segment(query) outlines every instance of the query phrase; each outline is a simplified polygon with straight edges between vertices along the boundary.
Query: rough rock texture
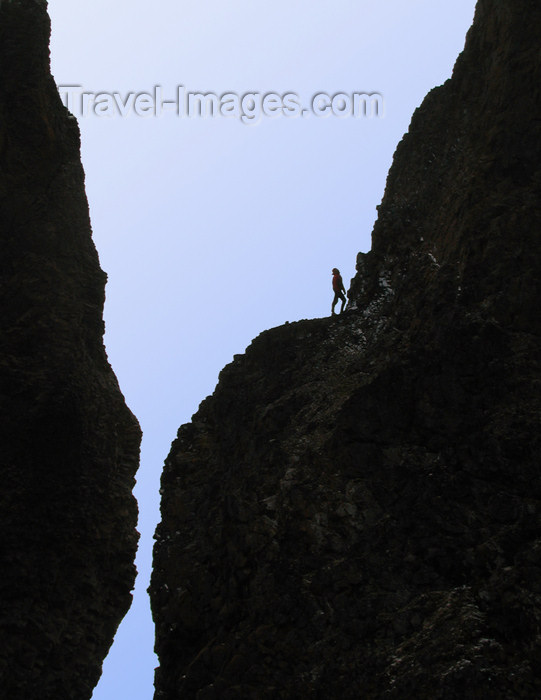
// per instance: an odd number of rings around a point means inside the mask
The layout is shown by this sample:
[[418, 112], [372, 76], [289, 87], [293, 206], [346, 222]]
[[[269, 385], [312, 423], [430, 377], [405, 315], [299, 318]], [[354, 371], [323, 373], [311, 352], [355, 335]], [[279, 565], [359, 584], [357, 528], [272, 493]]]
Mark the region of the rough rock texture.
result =
[[397, 150], [374, 231], [372, 252], [360, 255], [350, 291], [350, 310], [340, 317], [298, 322], [263, 333], [223, 371], [214, 395], [203, 402], [192, 423], [181, 427], [165, 466], [162, 482], [162, 522], [157, 529], [151, 593], [160, 665], [156, 678], [156, 699], [326, 699], [507, 700], [541, 698], [541, 472], [539, 467], [541, 400], [540, 292], [541, 264], [541, 98], [541, 4], [525, 0], [479, 0], [473, 26], [450, 81], [427, 96]]
[[0, 316], [1, 483], [0, 490], [0, 696], [12, 700], [83, 700], [90, 697], [101, 671], [102, 663], [119, 622], [130, 605], [133, 582], [137, 508], [131, 492], [138, 460], [140, 431], [121, 394], [104, 352], [102, 316], [105, 280], [92, 240], [79, 148], [79, 133], [76, 121], [62, 105], [50, 73], [48, 47], [50, 27], [45, 2], [5, 0], [0, 4], [0, 285], [2, 308]]

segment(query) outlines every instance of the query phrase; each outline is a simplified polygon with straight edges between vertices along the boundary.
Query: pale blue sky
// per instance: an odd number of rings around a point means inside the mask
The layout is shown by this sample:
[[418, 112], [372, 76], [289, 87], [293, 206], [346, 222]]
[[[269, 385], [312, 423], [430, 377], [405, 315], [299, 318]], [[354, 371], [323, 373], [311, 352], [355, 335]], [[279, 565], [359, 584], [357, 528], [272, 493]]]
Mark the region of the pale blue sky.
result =
[[82, 153], [95, 243], [108, 278], [105, 314], [107, 352], [129, 406], [141, 422], [144, 434], [136, 495], [139, 501], [141, 538], [134, 606], [121, 626], [93, 700], [151, 700], [153, 693], [153, 631], [146, 592], [151, 568], [152, 535], [159, 518], [159, 476], [178, 426], [189, 420], [203, 398], [214, 390], [219, 371], [261, 331], [286, 322], [330, 314], [330, 270], [339, 266], [347, 286], [354, 273], [356, 253], [371, 248], [370, 235], [394, 150], [427, 91], [448, 79], [474, 15], [475, 0], [275, 0], [271, 3], [249, 1], [179, 0], [98, 0], [85, 4], [64, 0], [49, 0], [53, 28], [51, 54], [53, 75], [59, 85], [78, 84], [91, 93], [149, 93], [158, 84], [169, 99], [180, 85], [193, 92], [296, 93], [306, 105], [316, 92], [378, 92], [386, 101], [383, 119], [285, 117], [261, 119], [257, 125], [245, 125], [238, 119], [180, 119], [171, 112], [158, 117], [81, 117]]

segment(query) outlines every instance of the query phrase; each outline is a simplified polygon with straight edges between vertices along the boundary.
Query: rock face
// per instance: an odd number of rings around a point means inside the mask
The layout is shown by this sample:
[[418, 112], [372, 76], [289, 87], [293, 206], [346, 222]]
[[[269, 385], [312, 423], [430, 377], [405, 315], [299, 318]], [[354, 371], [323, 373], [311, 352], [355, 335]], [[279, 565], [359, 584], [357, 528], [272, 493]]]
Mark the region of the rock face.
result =
[[100, 269], [92, 239], [79, 150], [79, 128], [62, 104], [50, 73], [48, 47], [50, 29], [45, 2], [5, 0], [0, 5], [0, 232], [2, 243], [0, 278], [2, 305], [0, 320], [1, 474], [0, 695], [11, 700], [83, 700], [90, 697], [117, 626], [130, 605], [133, 582], [137, 508], [131, 492], [138, 462], [140, 431], [121, 394], [105, 354], [102, 337], [105, 275]]
[[162, 482], [162, 521], [157, 530], [151, 594], [160, 662], [156, 678], [156, 699], [328, 699], [505, 700], [541, 697], [541, 474], [540, 470], [541, 360], [539, 305], [541, 301], [541, 140], [540, 55], [541, 5], [527, 0], [479, 0], [474, 23], [450, 81], [428, 94], [396, 152], [368, 254], [360, 254], [350, 290], [350, 310], [340, 317], [298, 322], [263, 333], [223, 371], [214, 395], [204, 401], [190, 424], [181, 427], [165, 466]]

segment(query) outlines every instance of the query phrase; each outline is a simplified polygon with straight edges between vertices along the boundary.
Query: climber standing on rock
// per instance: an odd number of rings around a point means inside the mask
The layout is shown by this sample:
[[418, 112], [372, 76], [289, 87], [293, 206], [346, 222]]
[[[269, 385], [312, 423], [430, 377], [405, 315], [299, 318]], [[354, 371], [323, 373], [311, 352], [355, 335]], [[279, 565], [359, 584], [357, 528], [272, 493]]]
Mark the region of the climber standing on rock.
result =
[[344, 309], [346, 303], [345, 290], [342, 278], [338, 269], [333, 267], [332, 272], [332, 286], [334, 293], [334, 298], [332, 304], [331, 310], [333, 315], [335, 315], [335, 307], [339, 299], [341, 300], [340, 314]]

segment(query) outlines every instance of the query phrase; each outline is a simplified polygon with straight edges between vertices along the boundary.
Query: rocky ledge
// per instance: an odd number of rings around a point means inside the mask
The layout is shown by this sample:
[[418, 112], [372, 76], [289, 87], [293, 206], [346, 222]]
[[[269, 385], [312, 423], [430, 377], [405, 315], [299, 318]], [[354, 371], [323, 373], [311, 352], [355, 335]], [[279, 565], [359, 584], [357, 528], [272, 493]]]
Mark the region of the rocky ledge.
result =
[[263, 333], [223, 371], [214, 394], [203, 402], [191, 423], [181, 427], [167, 459], [162, 480], [162, 520], [157, 529], [151, 595], [160, 663], [156, 676], [156, 699], [165, 700], [345, 699], [488, 700], [535, 699], [541, 695], [541, 501], [539, 460], [541, 403], [540, 289], [541, 267], [541, 138], [538, 37], [541, 31], [541, 6], [528, 0], [479, 0], [473, 25], [450, 80], [427, 96], [396, 152], [368, 254], [360, 254], [349, 293], [351, 309], [339, 317], [297, 322]]

